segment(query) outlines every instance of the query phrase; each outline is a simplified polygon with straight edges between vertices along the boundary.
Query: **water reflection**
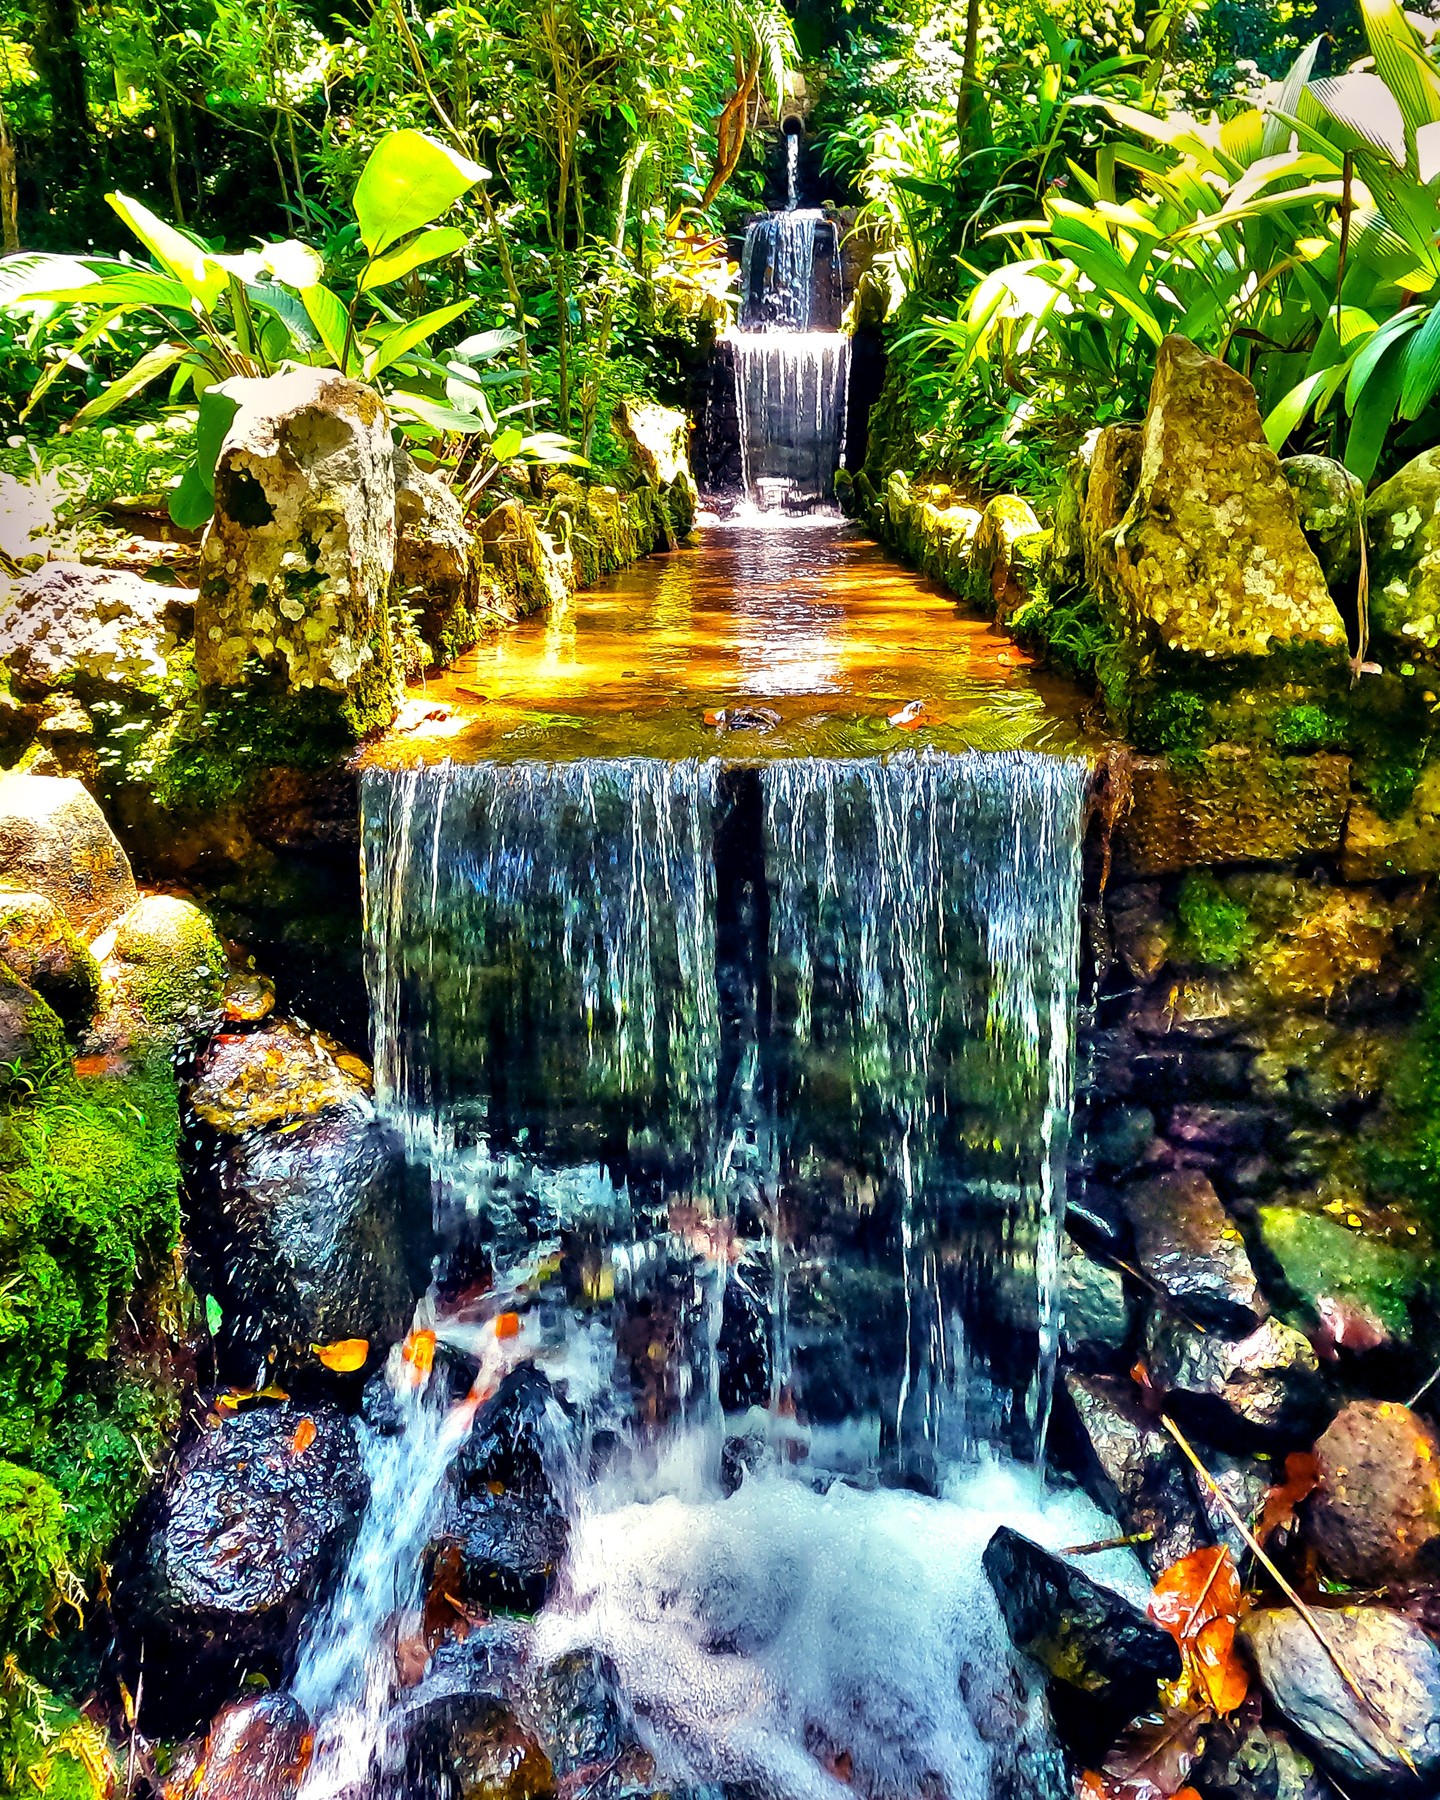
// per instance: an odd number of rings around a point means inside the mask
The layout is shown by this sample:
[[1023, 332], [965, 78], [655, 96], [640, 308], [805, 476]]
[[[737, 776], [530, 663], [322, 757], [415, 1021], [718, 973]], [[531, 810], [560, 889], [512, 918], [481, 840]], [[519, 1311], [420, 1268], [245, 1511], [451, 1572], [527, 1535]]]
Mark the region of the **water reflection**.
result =
[[[1067, 685], [1038, 673], [1014, 643], [960, 609], [944, 589], [906, 569], [844, 522], [809, 519], [781, 526], [744, 523], [705, 526], [696, 545], [639, 564], [473, 651], [422, 691], [451, 710], [449, 717], [386, 741], [372, 761], [457, 760], [640, 754], [681, 757], [717, 754], [760, 762], [793, 755], [871, 755], [930, 744], [941, 749], [1077, 748], [1084, 742], [1079, 698]], [[720, 730], [705, 717], [751, 700], [781, 716], [774, 730]], [[916, 728], [891, 725], [889, 715], [921, 701]]]

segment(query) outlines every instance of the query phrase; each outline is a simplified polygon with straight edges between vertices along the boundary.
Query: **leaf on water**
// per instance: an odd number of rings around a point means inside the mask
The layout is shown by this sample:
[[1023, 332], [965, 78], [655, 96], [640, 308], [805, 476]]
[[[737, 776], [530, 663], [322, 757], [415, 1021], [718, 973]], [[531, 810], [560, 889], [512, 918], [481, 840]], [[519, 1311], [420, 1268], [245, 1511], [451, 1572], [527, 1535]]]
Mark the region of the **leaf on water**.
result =
[[436, 1339], [434, 1330], [413, 1330], [406, 1338], [402, 1347], [402, 1359], [410, 1368], [417, 1382], [428, 1376], [433, 1367]]
[[324, 1367], [335, 1373], [352, 1373], [362, 1368], [368, 1356], [370, 1348], [368, 1338], [353, 1338], [333, 1342], [325, 1345], [312, 1344], [312, 1350]]
[[303, 1454], [314, 1442], [316, 1435], [316, 1427], [312, 1418], [306, 1416], [301, 1419], [297, 1425], [291, 1441], [291, 1454], [297, 1457]]
[[1127, 1727], [1105, 1758], [1102, 1766], [1107, 1800], [1174, 1800], [1183, 1793], [1188, 1775], [1197, 1758], [1206, 1715], [1195, 1711], [1172, 1709], [1164, 1713], [1144, 1716]]
[[497, 1315], [495, 1322], [495, 1333], [497, 1340], [502, 1341], [515, 1338], [520, 1332], [520, 1318], [517, 1312], [508, 1311]]
[[248, 1389], [230, 1388], [218, 1395], [213, 1404], [216, 1411], [223, 1414], [237, 1412], [252, 1402], [284, 1401], [289, 1398], [288, 1392], [275, 1384], [258, 1388]]
[[1256, 1535], [1263, 1544], [1278, 1529], [1290, 1529], [1295, 1523], [1297, 1506], [1305, 1500], [1317, 1485], [1319, 1474], [1317, 1458], [1310, 1452], [1292, 1452], [1286, 1456], [1284, 1481], [1270, 1488], [1266, 1493], [1259, 1521], [1256, 1526]]
[[1180, 1649], [1192, 1692], [1222, 1715], [1232, 1712], [1246, 1699], [1250, 1676], [1234, 1649], [1236, 1626], [1245, 1598], [1231, 1551], [1223, 1547], [1200, 1549], [1174, 1563], [1157, 1579], [1149, 1615], [1174, 1637]]

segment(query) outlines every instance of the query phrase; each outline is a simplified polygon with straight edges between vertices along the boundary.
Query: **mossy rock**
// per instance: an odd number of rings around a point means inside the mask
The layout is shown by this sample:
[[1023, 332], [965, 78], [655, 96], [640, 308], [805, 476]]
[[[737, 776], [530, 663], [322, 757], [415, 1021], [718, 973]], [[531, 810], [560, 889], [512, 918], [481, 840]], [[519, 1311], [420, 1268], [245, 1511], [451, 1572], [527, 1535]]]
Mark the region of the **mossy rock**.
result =
[[0, 961], [43, 998], [72, 1029], [91, 1021], [101, 993], [100, 965], [51, 899], [34, 892], [0, 889]]
[[1323, 571], [1333, 595], [1350, 587], [1359, 575], [1365, 516], [1365, 485], [1336, 458], [1307, 454], [1285, 458], [1280, 466], [1295, 496], [1298, 522]]
[[1374, 650], [1382, 662], [1412, 658], [1434, 660], [1440, 653], [1440, 450], [1431, 448], [1405, 465], [1371, 495], [1366, 513], [1370, 560], [1370, 620]]
[[64, 1508], [59, 1493], [44, 1477], [12, 1462], [0, 1460], [0, 1630], [8, 1643], [35, 1630], [53, 1614], [59, 1589], [69, 1572]]
[[107, 972], [115, 982], [122, 1005], [135, 1011], [144, 1024], [170, 1041], [192, 1043], [212, 1032], [224, 1016], [224, 992], [228, 965], [225, 950], [208, 916], [192, 903], [178, 897], [161, 895], [141, 898], [118, 924]]
[[1264, 1248], [1280, 1267], [1286, 1285], [1313, 1323], [1321, 1317], [1320, 1302], [1327, 1298], [1349, 1301], [1368, 1310], [1395, 1339], [1408, 1339], [1411, 1327], [1410, 1307], [1424, 1279], [1424, 1260], [1417, 1251], [1349, 1227], [1332, 1218], [1294, 1206], [1274, 1205], [1259, 1208], [1258, 1219]]
[[44, 1085], [68, 1066], [68, 1050], [63, 1024], [51, 1005], [0, 963], [0, 1091], [26, 1090]]
[[103, 1728], [18, 1670], [0, 1692], [0, 1793], [41, 1797], [45, 1800], [112, 1800], [120, 1785], [119, 1759]]

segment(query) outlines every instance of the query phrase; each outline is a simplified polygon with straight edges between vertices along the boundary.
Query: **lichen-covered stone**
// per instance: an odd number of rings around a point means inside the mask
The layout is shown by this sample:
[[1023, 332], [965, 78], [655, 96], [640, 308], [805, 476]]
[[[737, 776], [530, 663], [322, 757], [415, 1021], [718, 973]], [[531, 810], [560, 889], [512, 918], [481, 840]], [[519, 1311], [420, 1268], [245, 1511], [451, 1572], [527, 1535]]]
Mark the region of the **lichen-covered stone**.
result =
[[677, 490], [689, 496], [693, 505], [698, 503], [698, 495], [689, 461], [689, 422], [685, 412], [653, 402], [625, 399], [616, 407], [613, 418], [616, 434], [626, 445], [648, 482], [663, 493]]
[[329, 1108], [368, 1108], [369, 1071], [364, 1064], [319, 1032], [308, 1031], [288, 1020], [280, 1020], [256, 1032], [220, 1035], [201, 1057], [190, 1092], [190, 1105], [199, 1118], [223, 1134], [236, 1137], [261, 1127], [312, 1118]]
[[0, 1088], [8, 1087], [18, 1080], [34, 1083], [56, 1075], [67, 1063], [65, 1034], [59, 1017], [40, 995], [0, 964]]
[[231, 381], [226, 390], [240, 404], [220, 449], [215, 475], [216, 510], [204, 548], [195, 630], [195, 668], [204, 686], [245, 686], [260, 665], [291, 694], [315, 688], [339, 695], [356, 732], [390, 720], [399, 704], [399, 689], [389, 613], [390, 588], [395, 567], [396, 497], [393, 447], [383, 403], [373, 390], [330, 369], [299, 368], [270, 378]]
[[98, 962], [53, 901], [35, 892], [0, 890], [0, 960], [21, 980], [41, 995], [70, 1026], [82, 1025], [92, 1017], [100, 995], [101, 979]]
[[1262, 862], [1292, 862], [1316, 854], [1332, 854], [1339, 848], [1349, 805], [1349, 758], [1330, 752], [1295, 758], [1275, 756], [1247, 747], [1224, 743], [1201, 753], [1193, 766], [1179, 767], [1165, 758], [1136, 758], [1133, 774], [1133, 804], [1115, 835], [1116, 864], [1122, 875], [1176, 874], [1194, 866]]
[[970, 546], [968, 577], [961, 592], [965, 599], [1000, 618], [1007, 617], [1028, 599], [1042, 543], [1038, 518], [1025, 500], [1016, 495], [997, 495], [986, 504]]
[[1344, 1407], [1314, 1445], [1319, 1480], [1306, 1508], [1306, 1531], [1332, 1571], [1345, 1580], [1365, 1586], [1383, 1585], [1422, 1571], [1428, 1575], [1440, 1572], [1440, 1443], [1431, 1427], [1405, 1404], [1361, 1399]]
[[1041, 568], [1043, 580], [1052, 590], [1080, 586], [1085, 580], [1084, 508], [1094, 444], [1093, 436], [1079, 452], [1070, 458], [1052, 509], [1051, 534]]
[[1319, 564], [1299, 528], [1293, 494], [1264, 435], [1254, 390], [1242, 375], [1179, 336], [1166, 337], [1157, 354], [1138, 481], [1125, 516], [1099, 543], [1100, 591], [1122, 630], [1170, 661], [1227, 662], [1283, 651], [1305, 651], [1318, 661], [1345, 659], [1346, 631]]
[[1071, 1356], [1110, 1352], [1122, 1347], [1129, 1334], [1129, 1307], [1124, 1282], [1119, 1270], [1086, 1254], [1073, 1240], [1067, 1237], [1062, 1268], [1062, 1337], [1065, 1350]]
[[394, 459], [396, 500], [395, 601], [416, 611], [416, 627], [431, 659], [445, 664], [477, 640], [478, 555], [459, 500], [447, 484], [421, 470], [406, 448], [396, 447]]
[[1124, 517], [1132, 501], [1140, 473], [1144, 442], [1144, 427], [1137, 424], [1116, 424], [1100, 429], [1091, 450], [1080, 521], [1085, 577], [1091, 588], [1099, 587], [1105, 555], [1105, 540]]
[[1304, 453], [1284, 459], [1280, 466], [1295, 496], [1299, 524], [1322, 569], [1332, 593], [1338, 593], [1354, 583], [1359, 573], [1365, 521], [1365, 485], [1336, 458]]
[[1423, 769], [1406, 806], [1396, 816], [1386, 817], [1360, 793], [1355, 796], [1346, 821], [1340, 866], [1346, 881], [1364, 881], [1396, 876], [1420, 876], [1440, 872], [1440, 761]]
[[1163, 1393], [1187, 1398], [1211, 1423], [1213, 1430], [1237, 1429], [1243, 1434], [1304, 1433], [1324, 1401], [1316, 1352], [1303, 1334], [1273, 1316], [1243, 1338], [1232, 1339], [1200, 1330], [1173, 1313], [1156, 1308], [1146, 1337], [1151, 1377]]
[[76, 931], [91, 937], [119, 918], [136, 900], [136, 888], [127, 858], [95, 800], [77, 779], [12, 773], [0, 776], [0, 879], [10, 885], [33, 890], [52, 900]]
[[1329, 1649], [1345, 1668], [1365, 1699], [1358, 1699], [1301, 1613], [1290, 1607], [1260, 1609], [1241, 1620], [1240, 1635], [1254, 1659], [1263, 1687], [1277, 1710], [1305, 1736], [1322, 1761], [1342, 1781], [1367, 1783], [1367, 1792], [1402, 1794], [1415, 1791], [1410, 1774], [1414, 1770], [1428, 1793], [1440, 1768], [1440, 1651], [1421, 1628], [1397, 1612], [1378, 1606], [1324, 1608], [1317, 1616]]
[[158, 895], [140, 898], [118, 923], [104, 972], [117, 991], [120, 1006], [132, 1011], [142, 1035], [147, 1028], [173, 1045], [192, 1044], [211, 1034], [223, 1018], [227, 957], [208, 915], [191, 902], [175, 896]]
[[531, 512], [519, 499], [503, 499], [485, 518], [478, 529], [482, 558], [517, 596], [521, 614], [565, 602], [574, 578], [566, 558], [562, 558]]
[[1367, 531], [1369, 550], [1369, 610], [1373, 653], [1384, 663], [1434, 657], [1440, 646], [1440, 448], [1427, 450], [1402, 467], [1370, 496], [1367, 508]]
[[0, 628], [0, 656], [17, 694], [40, 695], [71, 685], [92, 695], [114, 689], [154, 692], [164, 687], [169, 677], [168, 657], [191, 633], [195, 600], [193, 589], [163, 585], [130, 572], [65, 562], [51, 562], [17, 581], [11, 589]]

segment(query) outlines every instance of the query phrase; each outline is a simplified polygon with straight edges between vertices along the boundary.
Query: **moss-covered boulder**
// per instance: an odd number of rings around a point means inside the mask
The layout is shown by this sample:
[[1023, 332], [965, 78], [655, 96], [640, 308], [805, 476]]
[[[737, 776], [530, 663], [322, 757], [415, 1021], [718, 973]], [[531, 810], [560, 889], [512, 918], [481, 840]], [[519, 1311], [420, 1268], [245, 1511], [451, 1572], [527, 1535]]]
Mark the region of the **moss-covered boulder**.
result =
[[1108, 554], [1104, 541], [1124, 517], [1131, 504], [1139, 478], [1144, 444], [1144, 429], [1140, 424], [1123, 423], [1100, 428], [1090, 451], [1081, 500], [1080, 530], [1085, 579], [1097, 590], [1102, 579], [1102, 562]]
[[67, 1063], [67, 1049], [64, 1028], [58, 1015], [37, 993], [0, 964], [0, 1091], [22, 1084], [31, 1085], [47, 1081]]
[[78, 779], [13, 773], [0, 776], [0, 879], [12, 886], [32, 890], [50, 899], [78, 932], [91, 937], [113, 923], [135, 902], [136, 888], [127, 857], [94, 799]]
[[413, 643], [410, 627], [397, 631], [410, 674], [420, 673], [416, 663], [447, 663], [476, 640], [475, 612], [478, 595], [478, 553], [458, 498], [448, 485], [421, 469], [403, 445], [395, 450], [396, 538], [394, 603], [412, 619], [420, 644]]
[[1017, 495], [1000, 495], [987, 502], [971, 542], [968, 574], [961, 590], [963, 598], [999, 619], [1009, 617], [1030, 597], [1038, 571], [1039, 558], [1048, 541], [1030, 504]]
[[1264, 436], [1254, 390], [1243, 376], [1181, 337], [1170, 336], [1159, 349], [1135, 491], [1120, 524], [1099, 539], [1097, 561], [1102, 597], [1135, 647], [1174, 662], [1216, 663], [1288, 653], [1316, 661], [1345, 660], [1346, 631], [1319, 565], [1300, 528], [1290, 487]]
[[52, 900], [34, 891], [0, 889], [0, 960], [17, 978], [35, 990], [73, 1030], [92, 1019], [101, 993], [101, 976], [97, 960]]
[[689, 498], [692, 512], [699, 499], [689, 461], [689, 420], [684, 412], [652, 402], [624, 399], [617, 406], [612, 419], [617, 437], [624, 443], [648, 483], [662, 493], [676, 492]]
[[1280, 466], [1294, 494], [1299, 524], [1323, 571], [1332, 593], [1337, 595], [1353, 585], [1359, 575], [1365, 525], [1365, 489], [1359, 479], [1336, 458], [1304, 453], [1284, 459]]
[[1371, 495], [1366, 513], [1370, 564], [1370, 617], [1373, 648], [1380, 661], [1434, 660], [1440, 652], [1440, 448], [1428, 450], [1405, 465]]
[[1384, 811], [1364, 794], [1355, 795], [1346, 823], [1342, 855], [1342, 872], [1347, 880], [1360, 881], [1399, 876], [1419, 876], [1440, 872], [1440, 762], [1434, 762], [1422, 771], [1405, 806], [1397, 812]]
[[483, 520], [479, 528], [480, 553], [486, 566], [493, 570], [514, 598], [516, 616], [563, 603], [570, 591], [570, 558], [559, 555], [551, 538], [542, 531], [534, 515], [519, 499], [503, 499]]
[[1298, 1206], [1277, 1204], [1260, 1208], [1257, 1217], [1265, 1252], [1272, 1258], [1308, 1326], [1317, 1327], [1343, 1319], [1340, 1307], [1358, 1308], [1372, 1317], [1380, 1331], [1374, 1343], [1389, 1338], [1406, 1342], [1411, 1330], [1410, 1309], [1424, 1279], [1424, 1260], [1417, 1250]]
[[152, 1038], [173, 1046], [194, 1044], [214, 1031], [223, 1018], [227, 962], [225, 950], [207, 915], [192, 903], [176, 896], [157, 895], [140, 898], [119, 922], [103, 972], [113, 987], [116, 1004], [134, 1038]]
[[356, 735], [391, 722], [399, 703], [399, 678], [388, 606], [395, 565], [396, 499], [393, 448], [385, 408], [375, 391], [328, 369], [299, 368], [266, 379], [231, 381], [226, 390], [239, 404], [220, 450], [215, 472], [215, 514], [204, 548], [195, 629], [195, 668], [204, 687], [242, 687], [261, 669], [292, 694], [314, 689], [333, 695]]

